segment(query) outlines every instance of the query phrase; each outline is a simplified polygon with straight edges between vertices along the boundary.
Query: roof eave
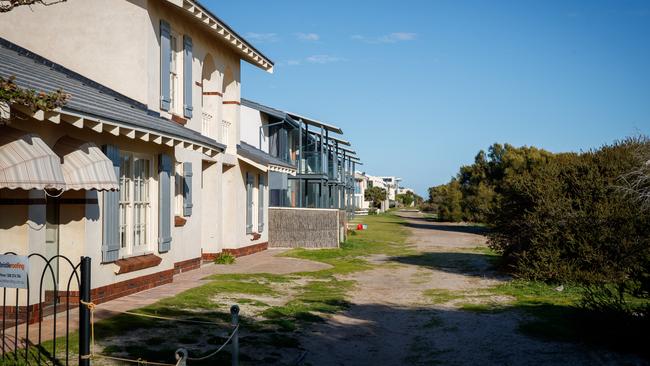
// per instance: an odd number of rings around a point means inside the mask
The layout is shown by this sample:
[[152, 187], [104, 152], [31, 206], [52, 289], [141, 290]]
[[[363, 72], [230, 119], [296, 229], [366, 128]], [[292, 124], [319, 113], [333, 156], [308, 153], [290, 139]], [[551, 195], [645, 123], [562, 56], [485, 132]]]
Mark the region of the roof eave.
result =
[[242, 59], [249, 63], [270, 73], [273, 73], [274, 67], [274, 62], [255, 47], [248, 41], [231, 28], [231, 27], [196, 0], [166, 0], [169, 2], [183, 9], [193, 18], [198, 22], [210, 29], [217, 35], [219, 39], [225, 42], [242, 55]]
[[292, 112], [286, 112], [291, 117], [300, 120], [305, 123], [311, 125], [321, 127], [321, 126], [328, 131], [337, 133], [342, 135], [343, 131], [340, 127], [325, 123], [315, 119], [306, 117]]

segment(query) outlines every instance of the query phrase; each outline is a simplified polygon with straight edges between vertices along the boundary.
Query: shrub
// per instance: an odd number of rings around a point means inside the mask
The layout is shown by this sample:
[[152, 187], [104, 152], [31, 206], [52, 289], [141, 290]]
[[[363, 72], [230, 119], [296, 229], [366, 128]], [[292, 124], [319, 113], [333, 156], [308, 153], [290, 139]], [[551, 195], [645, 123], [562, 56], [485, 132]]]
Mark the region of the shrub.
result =
[[488, 154], [479, 152], [473, 165], [462, 167], [457, 177], [447, 184], [430, 189], [430, 204], [441, 219], [455, 221], [462, 219], [483, 221], [490, 227], [489, 240], [490, 246], [502, 254], [506, 268], [516, 276], [527, 279], [551, 282], [571, 282], [584, 285], [590, 289], [585, 296], [584, 306], [597, 310], [605, 308], [615, 312], [647, 314], [643, 304], [630, 304], [631, 297], [648, 299], [650, 291], [650, 208], [645, 204], [650, 190], [649, 166], [650, 154], [650, 141], [645, 138], [629, 138], [623, 141], [588, 152], [554, 154], [537, 148], [495, 144], [490, 147]]
[[227, 265], [234, 264], [236, 260], [235, 256], [229, 253], [222, 252], [214, 259], [214, 263], [217, 264], [225, 264]]
[[492, 226], [490, 241], [492, 248], [500, 251], [516, 274], [526, 278], [560, 282], [571, 281], [590, 285], [615, 284], [623, 293], [635, 287], [632, 282], [646, 282], [650, 267], [650, 214], [642, 211], [619, 189], [620, 177], [640, 164], [631, 152], [638, 146], [639, 140], [630, 139], [595, 151], [578, 154], [545, 155], [539, 159], [529, 159], [523, 164], [507, 172], [497, 190], [500, 196], [498, 205], [493, 211], [488, 221]]

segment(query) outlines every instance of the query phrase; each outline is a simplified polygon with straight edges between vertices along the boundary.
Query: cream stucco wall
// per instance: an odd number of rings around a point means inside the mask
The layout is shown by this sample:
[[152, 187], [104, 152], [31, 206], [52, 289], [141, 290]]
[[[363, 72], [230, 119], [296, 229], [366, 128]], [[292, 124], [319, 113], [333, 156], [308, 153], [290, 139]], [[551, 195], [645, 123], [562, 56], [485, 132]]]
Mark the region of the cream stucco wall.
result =
[[[160, 19], [169, 22], [172, 32], [178, 35], [181, 43], [183, 35], [188, 35], [193, 39], [192, 85], [193, 116], [185, 126], [196, 131], [202, 132], [202, 112], [204, 111], [213, 117], [214, 131], [218, 131], [221, 121], [225, 119], [232, 123], [230, 142], [238, 141], [239, 108], [237, 104], [222, 104], [231, 101], [240, 102], [240, 57], [222, 41], [217, 39], [193, 18], [189, 18], [175, 6], [163, 1], [150, 1], [148, 5], [148, 24], [145, 35], [147, 39], [148, 69], [148, 97], [147, 104], [153, 109], [160, 111], [160, 48], [159, 39]], [[208, 72], [209, 78], [204, 81], [204, 63], [207, 58], [212, 64], [209, 68], [214, 67], [214, 72]], [[222, 94], [205, 96], [205, 104], [203, 98], [203, 91]], [[213, 137], [223, 142], [217, 133]], [[174, 112], [182, 116], [182, 110]], [[182, 75], [182, 67], [178, 70]], [[169, 115], [162, 111], [163, 116]]]
[[[199, 23], [167, 1], [139, 0], [69, 0], [52, 6], [21, 7], [0, 16], [0, 36], [146, 105], [164, 117], [172, 117], [169, 113], [160, 111], [160, 60], [159, 29], [160, 20], [165, 19], [182, 41], [182, 34], [190, 35], [193, 41], [192, 82], [193, 116], [184, 126], [202, 132], [202, 113], [206, 112], [212, 116], [214, 127], [210, 136], [228, 144], [227, 151], [232, 159], [236, 154], [236, 145], [242, 138], [240, 97], [241, 93], [240, 56], [221, 40], [216, 38]], [[74, 127], [66, 124], [15, 120], [12, 127], [38, 133], [50, 147], [62, 136], [67, 135], [98, 144], [116, 144], [122, 150], [147, 154], [153, 158], [151, 221], [149, 251], [162, 257], [160, 266], [120, 275], [115, 274], [118, 268], [113, 264], [101, 264], [102, 222], [101, 216], [102, 192], [88, 191], [65, 193], [64, 197], [84, 198], [97, 201], [97, 204], [71, 205], [64, 208], [60, 230], [61, 253], [75, 260], [84, 255], [93, 258], [93, 288], [173, 268], [174, 263], [199, 257], [202, 251], [212, 253], [219, 252], [224, 248], [237, 248], [268, 241], [268, 222], [260, 239], [254, 241], [245, 232], [245, 172], [250, 171], [257, 175], [261, 171], [236, 159], [228, 160], [224, 153], [210, 159], [198, 152], [178, 147], [174, 148]], [[172, 155], [177, 162], [193, 162], [193, 213], [182, 227], [171, 226], [173, 240], [170, 252], [158, 254], [157, 241], [158, 212], [157, 155], [162, 152]], [[0, 246], [22, 253], [44, 252], [45, 205], [14, 205], [7, 209], [21, 222], [15, 222], [5, 215], [0, 215]], [[45, 198], [42, 191], [2, 192], [0, 197], [16, 195], [26, 198]], [[247, 141], [255, 146], [260, 141], [250, 136], [260, 128], [254, 127], [243, 132]], [[257, 179], [254, 195], [254, 227], [257, 232]], [[230, 122], [227, 137], [220, 135], [223, 120]], [[210, 61], [211, 67], [207, 68], [206, 60]], [[264, 200], [268, 204], [268, 190]], [[263, 215], [268, 221], [268, 211]], [[268, 151], [266, 138], [264, 148]], [[172, 200], [174, 183], [172, 179]]]
[[264, 230], [260, 233], [261, 237], [253, 241], [253, 235], [246, 233], [246, 172], [255, 175], [255, 181], [253, 191], [253, 232], [258, 233], [258, 210], [259, 204], [258, 177], [261, 173], [268, 182], [268, 174], [241, 160], [239, 160], [236, 166], [230, 167], [225, 170], [223, 176], [223, 206], [224, 210], [223, 221], [223, 248], [235, 249], [266, 242], [268, 241], [268, 184], [265, 187], [264, 198], [265, 202], [264, 217]]
[[145, 0], [70, 0], [51, 6], [19, 7], [8, 13], [3, 13], [0, 19], [0, 36], [91, 79], [118, 91], [142, 103], [147, 103], [147, 83], [148, 71], [147, 38], [143, 37], [149, 26]]
[[[93, 272], [93, 288], [127, 280], [173, 268], [174, 263], [201, 257], [203, 243], [218, 243], [221, 209], [203, 197], [210, 199], [219, 193], [220, 164], [214, 161], [206, 171], [210, 184], [209, 193], [201, 188], [202, 169], [204, 156], [198, 152], [184, 149], [175, 151], [168, 147], [129, 139], [123, 136], [116, 136], [84, 129], [78, 129], [70, 125], [58, 125], [31, 121], [13, 120], [11, 127], [36, 133], [51, 147], [64, 135], [92, 142], [98, 145], [109, 144], [117, 145], [121, 150], [143, 154], [152, 158], [153, 166], [150, 182], [150, 227], [147, 253], [152, 253], [162, 258], [160, 266], [118, 275], [118, 267], [113, 263], [101, 264], [103, 193], [94, 191], [67, 191], [60, 197], [65, 200], [80, 199], [97, 200], [97, 203], [67, 203], [60, 206], [59, 253], [71, 259], [76, 264], [81, 256], [91, 256]], [[183, 227], [175, 228], [172, 221], [172, 240], [171, 251], [164, 253], [158, 252], [158, 201], [157, 156], [160, 152], [170, 154], [178, 161], [192, 161], [194, 175], [192, 183], [194, 211]], [[45, 242], [45, 224], [46, 206], [42, 204], [24, 205], [0, 205], [0, 245], [4, 251], [13, 251], [19, 254], [46, 253]], [[0, 199], [46, 199], [44, 191], [4, 190], [0, 191]], [[61, 264], [61, 277], [66, 279], [70, 272]], [[36, 265], [32, 270], [39, 274], [43, 267]], [[169, 193], [172, 203], [174, 193], [172, 188]], [[37, 289], [31, 298], [38, 299]], [[61, 283], [59, 288], [64, 289], [66, 284]]]
[[[194, 18], [190, 18], [183, 10], [166, 1], [128, 0], [70, 0], [51, 6], [19, 7], [11, 12], [2, 14], [0, 25], [0, 36], [78, 73], [142, 103], [166, 117], [170, 117], [169, 113], [160, 110], [160, 20], [163, 19], [170, 23], [172, 31], [177, 34], [182, 46], [182, 35], [189, 35], [193, 40], [192, 85], [193, 117], [187, 121], [186, 127], [201, 132], [202, 128], [203, 97], [202, 88], [204, 61], [209, 54], [216, 69], [209, 81], [208, 91], [221, 93], [224, 97], [216, 95], [207, 98], [217, 100], [206, 104], [206, 112], [213, 116], [214, 131], [218, 131], [222, 120], [227, 119], [232, 125], [228, 142], [239, 142], [239, 105], [222, 102], [240, 102], [240, 57], [223, 41], [217, 38]], [[183, 67], [179, 66], [179, 80], [182, 80]], [[174, 112], [182, 116], [182, 109]], [[182, 84], [179, 91], [182, 99]]]

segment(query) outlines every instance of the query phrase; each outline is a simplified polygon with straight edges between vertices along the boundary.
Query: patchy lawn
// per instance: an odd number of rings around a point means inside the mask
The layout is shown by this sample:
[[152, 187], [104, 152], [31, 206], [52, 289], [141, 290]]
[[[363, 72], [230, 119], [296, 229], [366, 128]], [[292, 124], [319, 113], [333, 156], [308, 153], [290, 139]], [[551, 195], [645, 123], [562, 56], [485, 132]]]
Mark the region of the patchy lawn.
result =
[[[343, 279], [344, 275], [373, 268], [374, 264], [367, 260], [370, 255], [409, 255], [412, 251], [404, 245], [408, 232], [402, 225], [403, 220], [391, 213], [364, 217], [354, 221], [368, 224], [368, 230], [351, 232], [348, 241], [338, 249], [303, 250], [297, 249], [284, 253], [285, 256], [323, 262], [333, 267], [325, 270], [284, 275], [262, 274], [221, 274], [208, 277], [210, 282], [136, 310], [141, 313], [167, 317], [214, 322], [214, 326], [189, 324], [122, 314], [95, 323], [96, 351], [107, 355], [159, 362], [174, 362], [174, 351], [181, 347], [187, 348], [192, 357], [199, 357], [217, 348], [229, 335], [230, 305], [237, 303], [241, 308], [241, 347], [240, 359], [243, 364], [285, 364], [292, 359], [300, 357], [301, 351], [298, 336], [306, 324], [321, 322], [327, 317], [348, 307], [347, 294], [356, 286], [354, 281]], [[219, 355], [203, 362], [192, 362], [193, 366], [228, 362], [230, 354], [227, 346]], [[76, 332], [71, 339], [70, 352], [78, 354]], [[58, 340], [57, 355], [64, 356], [65, 348]], [[112, 365], [111, 361], [97, 359], [95, 365]], [[51, 349], [51, 341], [42, 345]]]

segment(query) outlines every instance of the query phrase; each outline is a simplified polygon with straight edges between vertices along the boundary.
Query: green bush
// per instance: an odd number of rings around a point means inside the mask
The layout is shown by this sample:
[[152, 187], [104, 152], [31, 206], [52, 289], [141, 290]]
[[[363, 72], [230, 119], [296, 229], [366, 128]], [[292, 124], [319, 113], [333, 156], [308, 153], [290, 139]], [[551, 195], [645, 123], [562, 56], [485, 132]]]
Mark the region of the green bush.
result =
[[497, 188], [498, 201], [487, 220], [492, 227], [490, 242], [492, 248], [501, 252], [516, 274], [525, 278], [561, 282], [569, 281], [592, 285], [614, 284], [624, 293], [638, 287], [637, 282], [646, 282], [642, 287], [647, 291], [647, 276], [650, 272], [650, 213], [642, 210], [620, 189], [621, 177], [641, 164], [633, 153], [644, 141], [629, 139], [619, 143], [581, 154], [542, 155], [535, 157], [505, 154], [506, 173]]
[[229, 253], [226, 253], [222, 252], [214, 259], [214, 263], [217, 264], [225, 264], [227, 265], [234, 264], [236, 260], [235, 256]]
[[480, 152], [472, 165], [461, 168], [459, 174], [446, 185], [430, 188], [430, 204], [441, 219], [452, 221], [480, 221], [489, 225], [489, 246], [502, 254], [508, 270], [520, 278], [552, 282], [569, 282], [581, 284], [592, 289], [585, 295], [585, 305], [594, 308], [624, 309], [628, 313], [640, 313], [643, 305], [630, 304], [630, 296], [648, 299], [650, 290], [650, 211], [642, 199], [649, 190], [650, 180], [644, 169], [650, 159], [650, 142], [645, 138], [629, 138], [623, 141], [588, 152], [554, 154], [537, 148], [495, 144], [491, 146], [487, 154]]

